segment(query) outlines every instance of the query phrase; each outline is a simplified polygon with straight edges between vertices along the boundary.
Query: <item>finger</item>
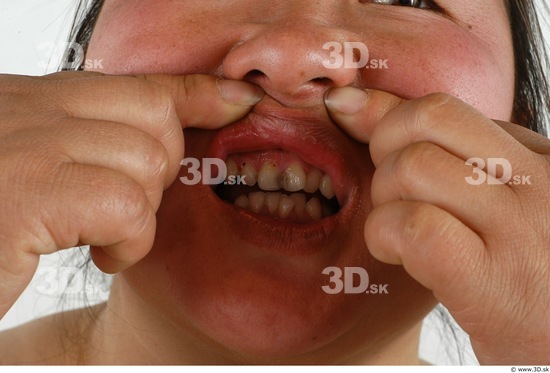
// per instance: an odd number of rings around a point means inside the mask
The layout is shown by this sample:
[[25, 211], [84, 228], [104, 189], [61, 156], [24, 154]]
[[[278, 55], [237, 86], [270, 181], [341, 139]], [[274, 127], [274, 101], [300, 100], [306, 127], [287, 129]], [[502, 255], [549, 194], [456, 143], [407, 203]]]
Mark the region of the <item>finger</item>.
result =
[[[333, 120], [355, 139], [370, 144], [371, 155], [376, 166], [388, 154], [413, 142], [428, 141], [435, 143], [465, 160], [475, 157], [485, 159], [503, 156], [507, 159], [519, 159], [517, 167], [532, 163], [532, 158], [514, 137], [470, 106], [455, 98], [444, 94], [434, 94], [411, 101], [405, 100], [386, 92], [374, 90], [363, 91], [352, 87], [332, 89], [326, 96], [326, 106]], [[542, 143], [540, 137], [536, 143]], [[491, 139], [490, 144], [484, 139]]]
[[105, 76], [105, 74], [99, 72], [89, 71], [61, 71], [38, 77], [33, 76], [29, 76], [29, 78], [37, 80], [37, 81], [46, 80], [52, 81], [70, 79], [81, 79], [97, 77]]
[[58, 91], [51, 95], [51, 102], [68, 115], [72, 117], [110, 121], [131, 125], [153, 136], [163, 143], [169, 156], [168, 178], [170, 184], [177, 177], [180, 162], [184, 153], [184, 142], [181, 127], [197, 127], [211, 129], [218, 128], [231, 123], [247, 114], [251, 109], [263, 96], [263, 91], [257, 87], [242, 81], [225, 81], [206, 75], [173, 76], [167, 75], [117, 76], [98, 75], [95, 73], [88, 77], [77, 79], [67, 79], [59, 82]]
[[33, 233], [32, 237], [36, 237], [35, 242], [20, 242], [22, 252], [29, 251], [38, 255], [51, 253], [61, 249], [75, 246], [79, 244], [96, 246], [100, 246], [112, 260], [103, 255], [96, 264], [102, 270], [109, 273], [118, 272], [136, 263], [150, 251], [154, 240], [156, 225], [155, 213], [142, 187], [132, 179], [119, 172], [101, 167], [71, 163], [67, 163], [60, 166], [54, 175], [49, 175], [48, 193], [35, 193], [36, 203], [29, 207], [29, 216], [36, 217], [28, 231]]
[[[494, 215], [494, 206], [512, 205], [518, 196], [506, 185], [490, 185], [486, 182], [478, 184], [467, 182], [471, 178], [475, 179], [472, 166], [467, 166], [464, 161], [447, 152], [435, 144], [424, 142], [412, 144], [385, 157], [378, 166], [373, 177], [371, 189], [372, 202], [375, 207], [397, 200], [425, 202], [432, 204], [453, 215], [474, 231], [487, 233], [493, 231], [501, 223], [505, 225], [509, 223], [509, 216], [505, 214]], [[485, 178], [489, 175], [483, 174]]]
[[142, 186], [154, 210], [158, 209], [162, 196], [163, 190], [172, 183], [167, 180], [168, 164], [168, 155], [165, 148], [161, 142], [148, 134], [128, 125], [105, 121], [71, 118], [62, 118], [56, 125], [41, 129], [37, 129], [25, 140], [21, 134], [17, 142], [17, 146], [24, 146], [28, 149], [43, 149], [45, 146], [50, 153], [59, 155], [59, 162], [71, 162], [98, 166], [111, 169], [122, 173], [131, 178]]
[[[65, 72], [49, 76], [41, 88], [49, 97], [48, 104], [68, 117], [120, 123], [132, 126], [150, 135], [160, 141], [166, 149], [168, 156], [168, 171], [166, 175], [166, 185], [170, 185], [176, 178], [179, 171], [179, 165], [184, 153], [184, 145], [183, 132], [177, 115], [174, 101], [168, 89], [155, 82], [139, 78], [127, 76], [109, 76], [97, 73]], [[54, 121], [63, 117], [61, 113], [59, 118], [54, 117]], [[52, 89], [52, 81], [56, 83]]]
[[365, 143], [369, 143], [373, 131], [376, 125], [387, 112], [404, 102], [404, 100], [387, 92], [372, 90], [363, 90], [351, 87], [343, 87], [330, 90], [325, 97], [325, 103], [329, 114], [335, 123], [341, 127], [346, 133], [356, 140]]
[[485, 246], [480, 237], [450, 214], [432, 205], [420, 202], [404, 201], [395, 201], [375, 208], [368, 217], [365, 227], [365, 237], [369, 250], [374, 257], [386, 263], [403, 265], [409, 274], [425, 287], [432, 290], [437, 299], [455, 313], [478, 304], [482, 299], [481, 287], [483, 276], [487, 273], [486, 263]]
[[168, 89], [174, 101], [177, 114], [184, 128], [193, 127], [207, 129], [217, 129], [234, 122], [243, 117], [264, 97], [263, 89], [244, 81], [224, 80], [208, 75], [190, 75], [184, 76], [162, 75], [143, 75], [142, 79], [155, 82]]
[[[117, 76], [88, 72], [63, 72], [47, 76], [46, 81], [58, 81], [57, 89], [50, 93], [51, 99], [58, 103], [59, 108], [65, 111], [70, 115], [84, 118], [114, 121], [129, 124], [144, 125], [148, 128], [166, 122], [173, 117], [179, 117], [184, 127], [218, 128], [231, 123], [247, 114], [253, 105], [259, 102], [264, 94], [260, 88], [244, 81], [222, 80], [210, 75], [159, 75]], [[43, 89], [52, 91], [47, 84]]]
[[550, 155], [550, 139], [538, 133], [532, 131], [526, 128], [516, 124], [495, 120], [494, 122], [510, 134], [518, 141], [526, 147], [532, 151], [538, 154], [543, 154]]
[[521, 170], [521, 166], [532, 159], [532, 154], [507, 132], [473, 108], [461, 101], [445, 94], [433, 94], [423, 98], [403, 103], [389, 112], [383, 117], [375, 128], [371, 136], [370, 149], [373, 161], [376, 165], [387, 155], [414, 142], [427, 141], [438, 145], [459, 158], [465, 160], [475, 157], [485, 159], [497, 157], [515, 161], [515, 168]]

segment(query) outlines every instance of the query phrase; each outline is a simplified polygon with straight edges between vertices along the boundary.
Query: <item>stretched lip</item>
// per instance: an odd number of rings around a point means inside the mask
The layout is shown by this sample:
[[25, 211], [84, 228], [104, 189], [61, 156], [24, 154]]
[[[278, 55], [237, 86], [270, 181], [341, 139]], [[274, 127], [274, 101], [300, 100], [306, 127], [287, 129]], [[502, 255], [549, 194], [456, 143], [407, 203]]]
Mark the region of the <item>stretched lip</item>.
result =
[[[276, 220], [272, 218], [259, 215], [224, 202], [216, 196], [219, 202], [221, 211], [238, 232], [244, 229], [248, 232], [239, 235], [244, 239], [257, 246], [293, 255], [303, 255], [321, 251], [337, 227], [346, 227], [353, 217], [352, 205], [360, 205], [352, 201], [358, 198], [359, 182], [358, 178], [345, 162], [346, 148], [349, 153], [349, 139], [331, 123], [328, 118], [308, 111], [269, 106], [260, 102], [247, 117], [218, 131], [211, 141], [207, 155], [212, 158], [227, 159], [230, 154], [276, 149], [286, 151], [297, 156], [307, 163], [325, 172], [332, 178], [334, 190], [341, 209], [334, 215], [315, 222], [305, 223], [295, 223]], [[257, 231], [249, 232], [257, 226]]]

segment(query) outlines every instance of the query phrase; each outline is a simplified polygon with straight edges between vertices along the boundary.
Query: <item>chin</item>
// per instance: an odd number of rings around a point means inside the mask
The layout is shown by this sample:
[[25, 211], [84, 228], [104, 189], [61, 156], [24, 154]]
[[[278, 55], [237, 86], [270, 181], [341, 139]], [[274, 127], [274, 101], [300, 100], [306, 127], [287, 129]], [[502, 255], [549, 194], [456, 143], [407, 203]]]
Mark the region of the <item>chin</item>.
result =
[[[192, 339], [225, 359], [242, 363], [336, 363], [378, 348], [389, 341], [389, 337], [417, 324], [434, 305], [432, 294], [410, 278], [401, 267], [386, 265], [375, 260], [369, 253], [363, 238], [363, 226], [371, 206], [369, 188], [374, 169], [367, 146], [354, 143], [327, 120], [307, 112], [258, 105], [251, 114], [241, 121], [217, 131], [186, 130], [186, 157], [217, 158], [225, 161], [230, 175], [246, 176], [247, 185], [187, 186], [177, 181], [166, 191], [158, 213], [157, 236], [151, 254], [123, 275], [141, 298], [181, 333], [182, 338]], [[322, 287], [331, 285], [330, 276], [322, 273], [328, 267], [359, 267], [366, 270], [371, 284], [387, 284], [388, 294], [345, 293], [329, 294]]]

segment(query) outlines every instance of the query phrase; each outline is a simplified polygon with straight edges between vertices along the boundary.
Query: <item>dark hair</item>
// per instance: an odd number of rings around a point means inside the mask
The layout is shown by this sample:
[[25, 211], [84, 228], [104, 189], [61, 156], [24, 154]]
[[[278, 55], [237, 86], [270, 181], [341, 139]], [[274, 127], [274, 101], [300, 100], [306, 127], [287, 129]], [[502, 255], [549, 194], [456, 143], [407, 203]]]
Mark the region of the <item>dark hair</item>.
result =
[[[516, 84], [515, 86], [514, 119], [517, 123], [547, 136], [550, 129], [550, 98], [548, 73], [550, 69], [547, 46], [544, 40], [541, 27], [542, 18], [539, 17], [534, 0], [505, 0], [507, 6], [512, 32], [515, 55]], [[548, 14], [549, 9], [546, 4], [539, 4], [544, 7]]]
[[[548, 51], [542, 35], [541, 22], [534, 0], [504, 0], [507, 7], [512, 32], [515, 55], [515, 98], [513, 112], [513, 119], [516, 123], [547, 136], [550, 126], [550, 86], [548, 73], [550, 66], [548, 59]], [[80, 0], [68, 41], [78, 43], [86, 51], [97, 19], [105, 0]], [[69, 61], [74, 61], [74, 50], [70, 50], [65, 54], [63, 66], [67, 66]], [[78, 69], [83, 70], [83, 63]]]
[[[85, 53], [89, 44], [94, 27], [105, 0], [79, 0], [77, 7], [75, 11], [75, 15], [69, 35], [69, 42], [74, 42], [81, 46]], [[69, 48], [65, 53], [61, 65], [61, 70], [71, 70], [68, 66], [72, 67], [76, 57], [74, 48]], [[77, 67], [77, 70], [83, 70], [84, 68], [85, 61], [81, 61], [81, 65]]]

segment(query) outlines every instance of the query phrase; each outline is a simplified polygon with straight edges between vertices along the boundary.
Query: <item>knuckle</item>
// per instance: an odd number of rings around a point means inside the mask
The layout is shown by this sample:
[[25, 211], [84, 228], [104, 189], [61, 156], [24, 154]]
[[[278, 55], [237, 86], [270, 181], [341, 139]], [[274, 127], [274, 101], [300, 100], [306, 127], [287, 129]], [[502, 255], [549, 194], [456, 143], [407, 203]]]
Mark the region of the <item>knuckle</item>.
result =
[[[112, 222], [111, 226], [117, 226], [121, 236], [129, 238], [140, 232], [144, 223], [150, 219], [151, 208], [145, 191], [141, 185], [131, 178], [117, 171], [100, 167], [84, 165], [76, 163], [69, 162], [59, 165], [54, 175], [54, 179], [48, 185], [47, 198], [55, 212], [54, 217], [65, 216], [73, 216], [72, 214], [78, 214], [84, 207], [94, 219], [107, 220]], [[74, 206], [68, 207], [66, 203], [62, 203], [66, 198], [66, 191], [70, 191], [69, 199], [74, 202]], [[80, 232], [82, 227], [75, 229]], [[70, 226], [73, 231], [76, 226]]]
[[158, 140], [152, 138], [149, 142], [147, 146], [143, 148], [144, 153], [145, 161], [146, 172], [147, 178], [153, 180], [154, 184], [158, 183], [162, 183], [165, 177], [168, 170], [169, 161], [167, 152], [163, 144]]
[[428, 95], [422, 100], [421, 99], [422, 105], [423, 105], [427, 108], [431, 108], [434, 109], [438, 107], [443, 106], [450, 103], [456, 99], [452, 96], [448, 94], [440, 92], [435, 92], [437, 93], [432, 93]]
[[120, 207], [126, 212], [125, 216], [127, 224], [126, 225], [129, 239], [133, 236], [142, 232], [150, 220], [151, 212], [151, 207], [149, 202], [143, 189], [139, 187], [135, 186], [127, 189], [124, 194], [124, 201]]
[[414, 203], [408, 210], [403, 229], [403, 235], [405, 242], [409, 242], [413, 246], [418, 243], [423, 244], [425, 241], [427, 234], [431, 234], [432, 230], [430, 226], [431, 224], [431, 217], [433, 213], [433, 209], [430, 205], [423, 203]]
[[393, 167], [393, 173], [399, 186], [403, 189], [408, 190], [423, 178], [422, 175], [425, 175], [429, 172], [433, 172], [433, 160], [436, 156], [438, 149], [436, 145], [428, 142], [418, 142], [410, 145], [403, 149], [396, 157]]
[[178, 91], [179, 96], [183, 97], [186, 101], [191, 101], [193, 97], [194, 93], [197, 89], [197, 83], [195, 77], [191, 75], [184, 75], [181, 80], [181, 84], [178, 85], [178, 87], [179, 93]]
[[145, 79], [136, 79], [137, 89], [140, 103], [146, 110], [148, 117], [149, 115], [148, 121], [157, 125], [163, 126], [171, 123], [176, 116], [175, 109], [175, 105], [172, 98], [171, 93], [168, 88], [156, 82]]
[[449, 113], [457, 105], [458, 99], [444, 93], [433, 93], [416, 101], [413, 114], [413, 120], [406, 122], [411, 124], [412, 128], [406, 130], [408, 131], [410, 139], [414, 140], [419, 136], [416, 134], [421, 134], [439, 125], [448, 121]]
[[143, 221], [150, 212], [150, 206], [144, 190], [138, 183], [128, 178], [124, 180], [111, 181], [110, 188], [107, 188], [103, 194], [103, 203], [106, 204], [105, 210], [109, 216], [118, 216], [121, 220], [125, 222], [124, 226], [130, 228], [140, 226]]

